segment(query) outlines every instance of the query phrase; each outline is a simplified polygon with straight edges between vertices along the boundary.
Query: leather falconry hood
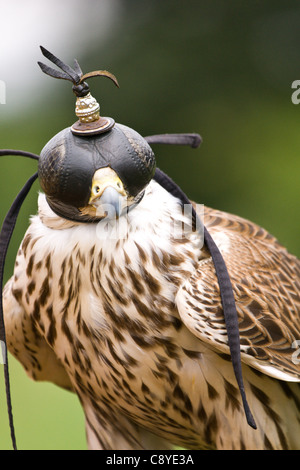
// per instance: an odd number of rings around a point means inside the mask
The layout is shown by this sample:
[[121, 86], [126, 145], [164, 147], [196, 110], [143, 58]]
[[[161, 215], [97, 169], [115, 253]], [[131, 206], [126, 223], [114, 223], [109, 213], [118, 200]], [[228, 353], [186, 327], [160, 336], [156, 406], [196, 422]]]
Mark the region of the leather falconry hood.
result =
[[144, 138], [132, 129], [120, 124], [115, 124], [111, 130], [101, 134], [81, 137], [73, 134], [71, 128], [66, 128], [51, 139], [42, 150], [39, 161], [38, 172], [40, 184], [46, 195], [48, 203], [54, 212], [61, 216], [82, 222], [86, 221], [88, 217], [81, 214], [78, 208], [83, 207], [88, 203], [93, 175], [97, 169], [109, 166], [116, 172], [122, 181], [128, 194], [133, 197], [137, 196], [153, 178], [155, 171], [155, 159], [153, 151]]
[[131, 128], [120, 124], [116, 124], [112, 118], [99, 116], [100, 106], [92, 96], [85, 79], [96, 76], [108, 77], [119, 87], [116, 77], [107, 71], [96, 71], [83, 75], [77, 60], [73, 70], [42, 47], [43, 55], [63, 70], [57, 71], [39, 62], [42, 71], [51, 76], [71, 81], [73, 85], [73, 90], [77, 98], [75, 111], [79, 119], [76, 123], [60, 132], [51, 139], [42, 150], [40, 154], [38, 172], [40, 184], [46, 195], [48, 203], [55, 213], [63, 217], [82, 222], [89, 220], [87, 216], [82, 215], [77, 208], [85, 206], [88, 202], [91, 188], [92, 178], [96, 170], [108, 166], [116, 172], [122, 181], [128, 194], [132, 197], [136, 197], [141, 192], [154, 176], [156, 166], [154, 153], [145, 139]]

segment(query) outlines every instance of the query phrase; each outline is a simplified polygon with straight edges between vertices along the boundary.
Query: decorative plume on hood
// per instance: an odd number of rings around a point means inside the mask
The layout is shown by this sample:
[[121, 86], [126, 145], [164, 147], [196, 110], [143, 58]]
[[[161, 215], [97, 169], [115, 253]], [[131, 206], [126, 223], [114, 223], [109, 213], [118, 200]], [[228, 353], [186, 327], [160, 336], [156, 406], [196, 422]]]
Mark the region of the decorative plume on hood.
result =
[[75, 112], [79, 119], [71, 128], [72, 132], [77, 135], [93, 135], [105, 132], [114, 126], [114, 120], [111, 118], [106, 118], [100, 117], [100, 106], [96, 99], [91, 95], [89, 87], [85, 80], [92, 77], [101, 76], [109, 78], [119, 88], [119, 84], [115, 76], [111, 73], [105, 70], [99, 70], [83, 74], [78, 61], [74, 58], [74, 69], [63, 62], [42, 46], [40, 46], [43, 55], [54, 64], [62, 70], [57, 70], [41, 62], [37, 62], [43, 72], [51, 77], [70, 81], [73, 85], [72, 89], [77, 98]]

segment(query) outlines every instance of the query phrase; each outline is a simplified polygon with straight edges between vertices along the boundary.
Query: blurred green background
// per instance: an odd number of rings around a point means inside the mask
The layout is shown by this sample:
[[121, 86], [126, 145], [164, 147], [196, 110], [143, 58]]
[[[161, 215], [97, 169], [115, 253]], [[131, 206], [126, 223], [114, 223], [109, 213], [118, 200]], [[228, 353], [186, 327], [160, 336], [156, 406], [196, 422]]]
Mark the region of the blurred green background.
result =
[[[44, 144], [56, 133], [75, 122], [74, 108], [75, 100], [69, 83], [52, 79], [42, 74], [35, 63], [42, 58], [38, 45], [43, 45], [71, 66], [74, 56], [78, 59], [84, 72], [99, 69], [107, 69], [116, 75], [120, 84], [119, 91], [109, 80], [95, 79], [90, 81], [92, 92], [100, 101], [102, 114], [114, 117], [116, 121], [132, 127], [143, 135], [170, 132], [199, 132], [203, 138], [203, 145], [198, 149], [155, 146], [158, 166], [166, 172], [197, 202], [248, 218], [265, 227], [295, 254], [300, 257], [299, 177], [300, 165], [300, 107], [291, 103], [292, 81], [300, 79], [300, 6], [298, 1], [283, 1], [187, 0], [183, 1], [165, 0], [101, 0], [29, 1], [13, 0], [1, 4], [0, 78], [6, 86], [5, 104], [0, 104], [0, 148], [16, 148], [39, 153]], [[10, 356], [10, 370], [13, 408], [19, 449], [85, 449], [84, 417], [76, 397], [50, 384], [32, 382], [17, 362]], [[36, 169], [36, 162], [16, 157], [3, 157], [0, 163], [0, 215], [2, 221], [17, 192]], [[35, 213], [39, 186], [36, 182], [21, 210], [8, 255], [5, 273], [6, 281], [12, 273], [15, 255], [28, 223], [29, 215]], [[6, 412], [5, 391], [1, 372], [0, 387], [0, 449], [11, 449]]]

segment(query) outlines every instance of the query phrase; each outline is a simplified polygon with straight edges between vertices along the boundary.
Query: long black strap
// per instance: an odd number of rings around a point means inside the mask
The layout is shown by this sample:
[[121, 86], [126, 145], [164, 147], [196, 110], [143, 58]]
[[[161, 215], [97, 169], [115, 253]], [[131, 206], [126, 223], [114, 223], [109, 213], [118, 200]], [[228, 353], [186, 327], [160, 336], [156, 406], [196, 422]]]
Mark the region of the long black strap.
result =
[[223, 258], [217, 246], [204, 225], [204, 240], [211, 254], [219, 284], [221, 298], [224, 314], [232, 363], [235, 375], [240, 391], [246, 416], [248, 424], [255, 429], [257, 428], [255, 421], [251, 412], [247, 401], [243, 382], [241, 362], [240, 343], [239, 327], [235, 301], [230, 278]]
[[10, 149], [0, 149], [0, 156], [6, 156], [10, 155], [21, 156], [27, 157], [38, 161], [39, 160], [39, 156], [38, 155], [31, 152], [24, 151], [20, 150]]
[[[204, 225], [204, 240], [211, 254], [219, 284], [226, 327], [233, 368], [242, 399], [246, 417], [248, 423], [252, 428], [256, 429], [256, 424], [248, 404], [244, 388], [241, 365], [240, 342], [237, 311], [230, 278], [227, 269], [225, 262], [217, 246]], [[191, 204], [190, 200], [173, 180], [159, 169], [156, 169], [154, 179], [169, 192], [175, 197], [179, 198], [183, 204]], [[200, 221], [194, 208], [192, 206], [192, 215], [194, 220], [198, 222], [199, 226], [203, 226], [202, 220]]]
[[[5, 260], [9, 244], [16, 222], [18, 214], [23, 202], [27, 195], [33, 183], [37, 178], [38, 174], [36, 172], [26, 183], [15, 199], [11, 207], [4, 220], [0, 235], [0, 285], [1, 293], [3, 292], [3, 284]], [[11, 399], [9, 374], [8, 357], [6, 342], [5, 325], [3, 311], [3, 299], [1, 294], [0, 298], [0, 339], [5, 343], [4, 362], [4, 373], [6, 392], [7, 405], [8, 413], [12, 444], [15, 451], [17, 448], [14, 427]]]

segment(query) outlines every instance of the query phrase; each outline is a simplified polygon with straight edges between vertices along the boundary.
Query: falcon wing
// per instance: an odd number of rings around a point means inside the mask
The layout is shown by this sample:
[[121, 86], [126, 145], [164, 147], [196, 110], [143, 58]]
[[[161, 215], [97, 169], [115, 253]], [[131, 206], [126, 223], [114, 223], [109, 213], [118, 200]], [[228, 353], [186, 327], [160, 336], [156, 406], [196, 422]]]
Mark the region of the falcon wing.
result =
[[72, 386], [68, 376], [65, 370], [56, 356], [45, 340], [38, 332], [32, 320], [26, 313], [22, 305], [22, 301], [18, 291], [14, 285], [14, 278], [12, 277], [7, 283], [4, 289], [3, 296], [3, 303], [7, 345], [8, 349], [24, 367], [27, 373], [33, 380], [42, 381], [49, 381], [54, 383], [59, 386], [72, 391]]
[[[260, 371], [275, 378], [288, 381], [300, 381], [300, 362], [297, 351], [300, 347], [300, 260], [286, 251], [273, 236], [260, 227], [244, 219], [219, 211], [206, 209], [204, 223], [223, 255], [232, 283], [238, 313], [242, 361]], [[229, 354], [228, 342], [218, 282], [211, 256], [200, 261], [195, 271], [181, 287], [176, 297], [176, 302], [182, 321], [196, 336], [217, 350]]]

